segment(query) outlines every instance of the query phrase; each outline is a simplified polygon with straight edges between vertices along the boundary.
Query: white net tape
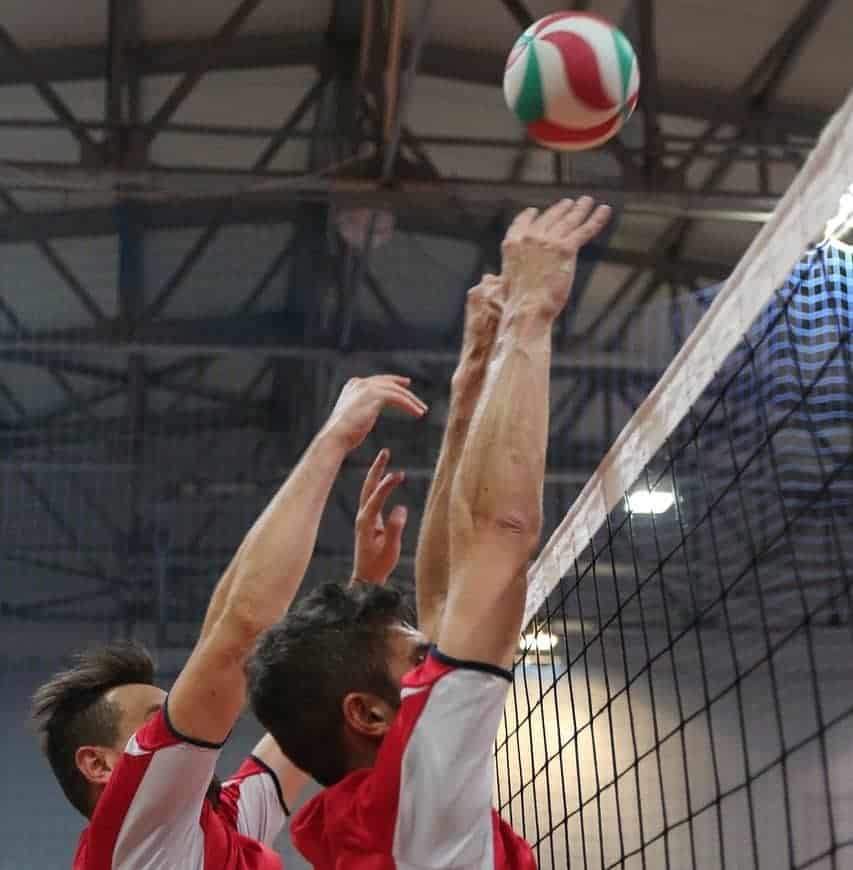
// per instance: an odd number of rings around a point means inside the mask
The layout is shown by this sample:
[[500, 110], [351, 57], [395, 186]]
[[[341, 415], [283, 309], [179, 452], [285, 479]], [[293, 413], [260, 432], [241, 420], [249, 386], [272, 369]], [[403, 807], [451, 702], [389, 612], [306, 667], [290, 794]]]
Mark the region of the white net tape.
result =
[[824, 131], [807, 162], [720, 291], [715, 300], [661, 378], [617, 438], [529, 572], [525, 625], [533, 618], [555, 586], [575, 562], [673, 430], [679, 424], [784, 281], [805, 250], [823, 236], [829, 217], [836, 213], [842, 196], [853, 180], [853, 92]]

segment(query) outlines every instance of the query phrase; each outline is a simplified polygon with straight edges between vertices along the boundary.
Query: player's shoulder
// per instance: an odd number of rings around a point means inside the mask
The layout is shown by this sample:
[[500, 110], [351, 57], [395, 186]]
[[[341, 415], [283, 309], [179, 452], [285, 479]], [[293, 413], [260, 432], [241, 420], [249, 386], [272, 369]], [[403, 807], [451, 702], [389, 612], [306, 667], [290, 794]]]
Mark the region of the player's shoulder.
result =
[[423, 664], [409, 672], [405, 675], [402, 682], [403, 698], [410, 694], [431, 688], [444, 678], [464, 676], [476, 681], [489, 681], [496, 678], [501, 681], [512, 681], [512, 672], [492, 664], [455, 658], [445, 654], [433, 645]]
[[168, 696], [161, 708], [133, 734], [125, 750], [126, 754], [142, 754], [154, 752], [176, 746], [180, 746], [203, 753], [212, 752], [218, 752], [222, 747], [222, 743], [212, 743], [197, 739], [182, 733], [173, 725], [169, 713], [169, 701]]

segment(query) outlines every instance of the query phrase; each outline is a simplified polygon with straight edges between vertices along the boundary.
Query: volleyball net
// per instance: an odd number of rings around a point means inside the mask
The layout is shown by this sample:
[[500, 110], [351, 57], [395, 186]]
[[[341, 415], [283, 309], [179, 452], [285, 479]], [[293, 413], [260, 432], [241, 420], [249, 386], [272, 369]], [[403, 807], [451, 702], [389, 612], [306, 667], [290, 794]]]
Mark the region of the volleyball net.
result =
[[838, 204], [853, 181], [853, 95], [833, 119], [794, 183], [655, 388], [621, 433], [532, 567], [523, 648], [496, 753], [498, 802], [503, 815], [535, 845], [542, 868], [830, 868], [853, 867], [853, 730], [853, 591], [853, 365], [850, 358], [853, 305], [853, 246]]

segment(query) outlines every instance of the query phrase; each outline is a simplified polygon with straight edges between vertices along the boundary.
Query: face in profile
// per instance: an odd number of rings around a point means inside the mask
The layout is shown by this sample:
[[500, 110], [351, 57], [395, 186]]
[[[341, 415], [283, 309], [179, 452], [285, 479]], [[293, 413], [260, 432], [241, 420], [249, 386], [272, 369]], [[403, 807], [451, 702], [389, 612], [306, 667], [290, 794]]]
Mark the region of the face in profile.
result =
[[75, 760], [79, 769], [90, 783], [101, 786], [106, 785], [130, 738], [137, 731], [161, 709], [167, 694], [158, 687], [146, 684], [126, 684], [110, 689], [103, 698], [117, 714], [116, 738], [112, 746], [82, 746], [76, 750]]
[[405, 674], [422, 664], [425, 660], [430, 648], [430, 644], [425, 635], [407, 623], [397, 623], [388, 630], [388, 670], [395, 687], [400, 688]]

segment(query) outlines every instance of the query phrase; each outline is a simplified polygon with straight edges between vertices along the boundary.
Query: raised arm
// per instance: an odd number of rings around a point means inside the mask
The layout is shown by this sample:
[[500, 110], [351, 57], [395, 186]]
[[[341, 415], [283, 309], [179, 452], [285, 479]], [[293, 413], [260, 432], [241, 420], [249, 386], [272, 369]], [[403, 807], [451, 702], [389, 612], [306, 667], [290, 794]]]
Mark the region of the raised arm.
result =
[[170, 693], [167, 707], [171, 724], [176, 731], [197, 741], [216, 744], [224, 740], [236, 721], [245, 701], [244, 663], [259, 635], [283, 616], [292, 601], [308, 565], [325, 503], [343, 460], [350, 451], [360, 445], [387, 404], [420, 418], [426, 407], [407, 389], [408, 379], [391, 376], [367, 378], [349, 381], [329, 418], [288, 479], [247, 534], [213, 596], [210, 605], [220, 611], [205, 621], [206, 629]]
[[[407, 514], [405, 507], [397, 505], [386, 518], [384, 509], [390, 495], [404, 481], [404, 474], [398, 471], [386, 473], [391, 453], [384, 448], [375, 459], [364, 481], [355, 528], [355, 554], [352, 581], [384, 584], [398, 563]], [[251, 755], [262, 762], [276, 778], [283, 802], [290, 812], [298, 804], [303, 790], [311, 778], [288, 759], [268, 733], [258, 742]], [[261, 814], [264, 822], [269, 814]]]
[[480, 283], [469, 291], [466, 307], [464, 336], [459, 363], [451, 381], [450, 401], [445, 432], [423, 515], [416, 552], [415, 570], [418, 628], [430, 641], [434, 640], [446, 599], [450, 572], [450, 497], [454, 478], [492, 354], [502, 311], [505, 285], [501, 278], [487, 274]]
[[451, 571], [448, 599], [438, 635], [438, 649], [447, 656], [510, 668], [517, 645], [525, 601], [527, 564], [539, 542], [549, 410], [549, 378], [552, 324], [568, 301], [578, 250], [601, 230], [609, 217], [608, 207], [593, 209], [593, 201], [585, 196], [576, 203], [565, 199], [542, 214], [531, 208], [518, 216], [508, 231], [503, 250], [508, 294], [499, 330], [497, 344], [452, 487], [450, 507]]

